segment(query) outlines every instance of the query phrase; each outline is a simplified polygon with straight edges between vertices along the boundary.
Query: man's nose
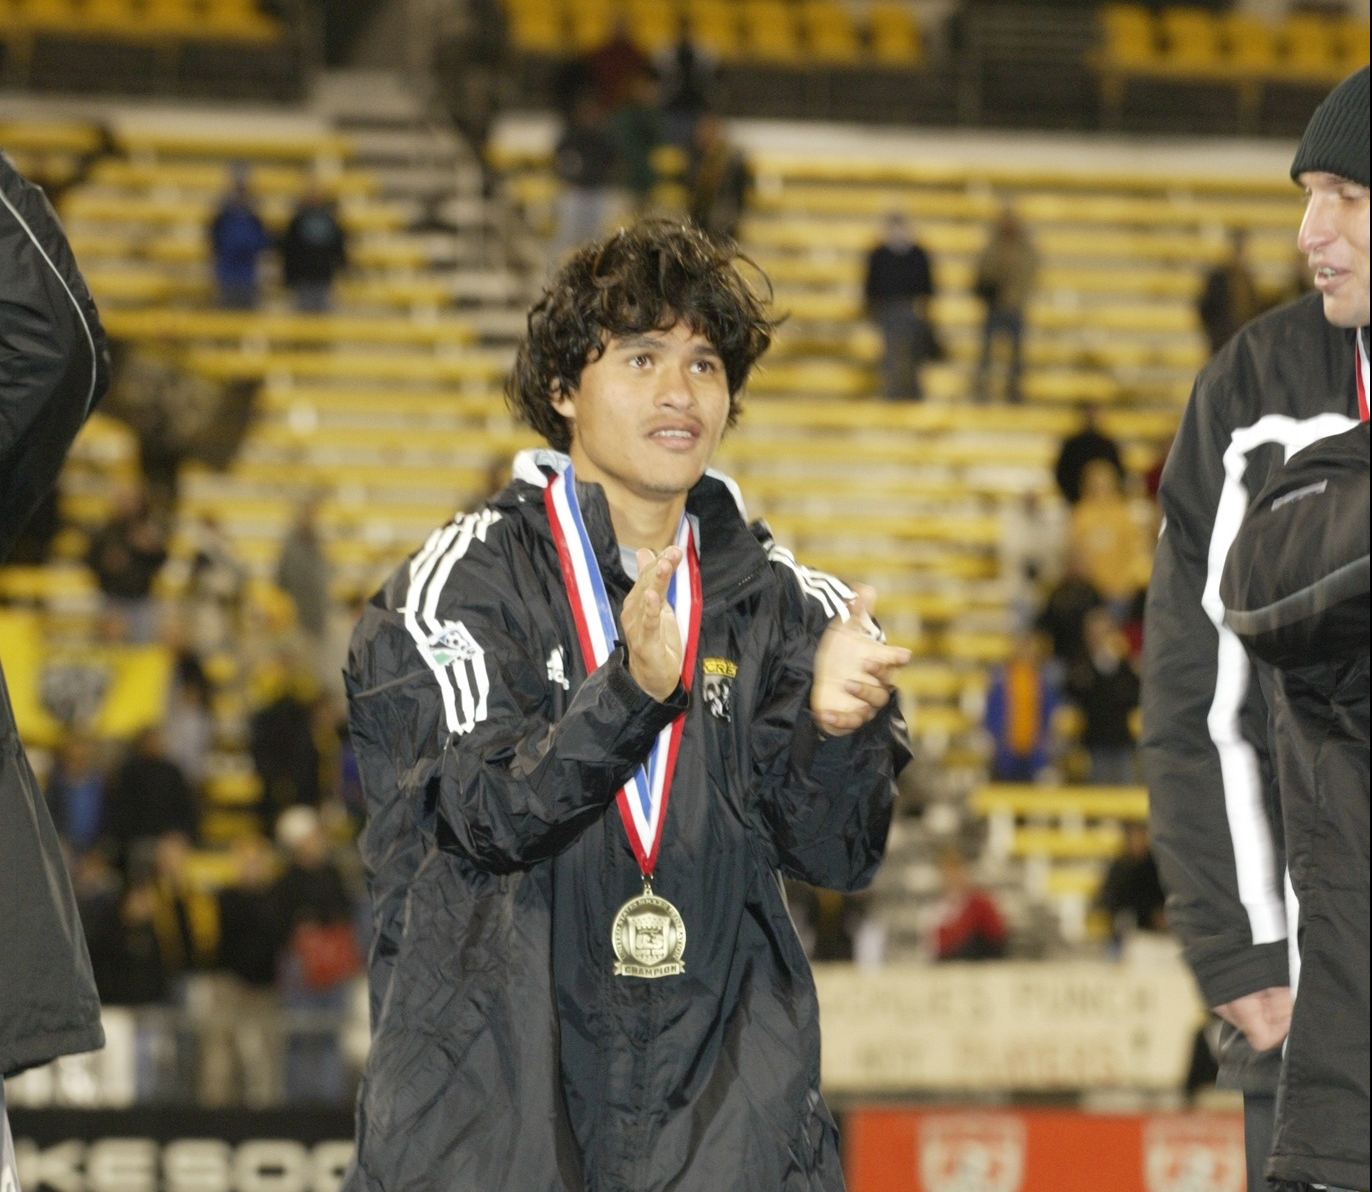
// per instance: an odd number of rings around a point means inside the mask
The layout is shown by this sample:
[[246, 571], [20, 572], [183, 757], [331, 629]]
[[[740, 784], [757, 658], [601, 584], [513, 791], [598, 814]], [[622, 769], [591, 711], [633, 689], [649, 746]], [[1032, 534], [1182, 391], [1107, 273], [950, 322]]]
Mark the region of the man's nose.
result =
[[1300, 251], [1308, 254], [1333, 238], [1332, 222], [1330, 216], [1330, 202], [1321, 195], [1312, 195], [1307, 205], [1298, 231], [1297, 244]]

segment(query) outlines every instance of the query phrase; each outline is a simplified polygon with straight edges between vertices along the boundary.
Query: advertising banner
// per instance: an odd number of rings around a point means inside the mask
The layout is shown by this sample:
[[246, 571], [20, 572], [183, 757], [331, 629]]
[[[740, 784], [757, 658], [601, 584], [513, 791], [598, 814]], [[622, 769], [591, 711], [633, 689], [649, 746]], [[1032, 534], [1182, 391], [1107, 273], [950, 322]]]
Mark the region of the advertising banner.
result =
[[18, 1183], [23, 1192], [338, 1192], [353, 1151], [353, 1115], [350, 1109], [207, 1110], [165, 1106], [149, 1106], [121, 1110], [11, 1109]]
[[823, 1032], [823, 1078], [826, 1092], [866, 1096], [924, 1091], [1063, 1091], [1109, 1089], [1174, 1090], [1182, 1086], [1203, 1012], [1193, 979], [1179, 958], [1144, 964], [1085, 962], [1016, 962], [858, 968], [847, 965], [815, 966]]
[[1139, 1115], [1103, 1115], [1064, 1111], [924, 1110], [882, 1108], [853, 1110], [844, 1120], [845, 1164], [850, 1192], [1103, 1192], [1245, 1192], [1246, 1174], [1241, 1115], [1218, 1113]]

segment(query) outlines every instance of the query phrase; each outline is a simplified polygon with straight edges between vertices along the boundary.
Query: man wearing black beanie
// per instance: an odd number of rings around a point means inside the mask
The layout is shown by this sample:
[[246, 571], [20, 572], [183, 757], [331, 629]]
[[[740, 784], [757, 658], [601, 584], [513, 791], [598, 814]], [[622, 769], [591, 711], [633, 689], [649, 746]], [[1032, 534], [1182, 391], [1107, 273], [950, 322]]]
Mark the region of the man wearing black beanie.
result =
[[[1250, 322], [1199, 374], [1164, 472], [1159, 497], [1164, 516], [1146, 607], [1142, 745], [1151, 803], [1153, 841], [1168, 899], [1168, 916], [1208, 1003], [1223, 1020], [1220, 1083], [1244, 1092], [1250, 1189], [1369, 1189], [1369, 870], [1367, 833], [1334, 831], [1333, 820], [1292, 802], [1312, 795], [1278, 783], [1273, 743], [1283, 727], [1268, 711], [1283, 677], [1271, 664], [1251, 660], [1225, 618], [1220, 578], [1250, 502], [1294, 453], [1367, 420], [1369, 288], [1369, 72], [1365, 66], [1336, 87], [1312, 116], [1290, 170], [1308, 200], [1296, 243], [1307, 258], [1317, 291]], [[1364, 744], [1361, 790], [1317, 792], [1366, 806], [1367, 691], [1347, 718]], [[1292, 989], [1298, 977], [1301, 992], [1293, 1013]]]

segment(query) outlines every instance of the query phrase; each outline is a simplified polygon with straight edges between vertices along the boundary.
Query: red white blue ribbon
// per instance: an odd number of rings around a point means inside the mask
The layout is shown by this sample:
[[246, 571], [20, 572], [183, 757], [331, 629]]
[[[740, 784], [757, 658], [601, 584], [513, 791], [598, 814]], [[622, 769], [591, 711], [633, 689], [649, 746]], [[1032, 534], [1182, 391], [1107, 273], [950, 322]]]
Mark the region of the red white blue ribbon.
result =
[[1364, 331], [1360, 329], [1355, 335], [1357, 346], [1357, 363], [1356, 378], [1360, 421], [1369, 421], [1369, 388], [1372, 388], [1372, 367], [1369, 363], [1367, 346], [1364, 341]]
[[[605, 585], [577, 501], [573, 468], [569, 465], [545, 488], [545, 500], [587, 672], [592, 672], [607, 660], [619, 636]], [[651, 877], [656, 861], [685, 719], [684, 712], [660, 732], [647, 760], [618, 794], [617, 802], [632, 849], [645, 877]], [[701, 599], [699, 563], [693, 519], [683, 513], [675, 542], [684, 554], [667, 588], [667, 600], [677, 620], [683, 646], [682, 682], [689, 690], [694, 672], [699, 630]]]

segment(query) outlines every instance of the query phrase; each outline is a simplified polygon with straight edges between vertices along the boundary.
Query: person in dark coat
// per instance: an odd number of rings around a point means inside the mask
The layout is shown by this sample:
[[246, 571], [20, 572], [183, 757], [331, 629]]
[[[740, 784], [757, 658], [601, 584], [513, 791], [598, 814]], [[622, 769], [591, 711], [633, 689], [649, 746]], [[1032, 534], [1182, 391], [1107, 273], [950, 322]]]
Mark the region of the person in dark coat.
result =
[[332, 204], [317, 183], [311, 183], [302, 196], [281, 238], [279, 246], [283, 280], [294, 296], [296, 309], [306, 312], [323, 312], [331, 306], [334, 279], [347, 265], [347, 236]]
[[106, 796], [106, 831], [121, 858], [127, 860], [137, 842], [153, 840], [169, 832], [180, 832], [192, 841], [198, 836], [199, 812], [194, 792], [184, 773], [166, 754], [165, 736], [160, 726], [151, 726], [139, 732], [132, 742], [124, 759], [111, 773]]
[[864, 297], [868, 314], [883, 335], [882, 375], [884, 395], [888, 400], [921, 399], [920, 369], [927, 354], [930, 339], [929, 304], [934, 292], [931, 267], [927, 251], [915, 241], [903, 215], [895, 211], [887, 216], [883, 239], [867, 256]]
[[1083, 420], [1081, 428], [1063, 440], [1054, 469], [1055, 481], [1065, 500], [1071, 505], [1078, 504], [1082, 495], [1082, 480], [1086, 467], [1095, 460], [1105, 460], [1115, 471], [1122, 485], [1126, 477], [1120, 449], [1116, 441], [1099, 428], [1099, 410], [1093, 404], [1083, 407]]
[[[1272, 750], [1280, 793], [1290, 879], [1299, 907], [1294, 1010], [1283, 1058], [1280, 1109], [1270, 1172], [1293, 1183], [1353, 1189], [1369, 1187], [1372, 1087], [1370, 1076], [1372, 1005], [1368, 929], [1372, 915], [1369, 798], [1369, 423], [1365, 420], [1346, 432], [1321, 440], [1297, 453], [1254, 498], [1229, 554], [1221, 585], [1226, 625], [1241, 638], [1256, 662], [1271, 668]], [[1366, 387], [1368, 366], [1365, 343], [1359, 361]]]
[[350, 1192], [421, 1188], [519, 1192], [633, 1188], [637, 1192], [838, 1192], [844, 1186], [836, 1129], [819, 1089], [818, 1005], [812, 976], [784, 902], [783, 877], [850, 892], [869, 882], [883, 853], [898, 772], [911, 754], [890, 684], [910, 653], [884, 643], [867, 613], [873, 598], [803, 565], [744, 514], [733, 482], [706, 472], [751, 367], [771, 339], [767, 308], [738, 272], [736, 252], [679, 223], [646, 220], [574, 255], [535, 306], [507, 388], [512, 406], [550, 445], [518, 456], [512, 482], [480, 509], [441, 527], [368, 604], [354, 636], [347, 675], [351, 726], [369, 813], [362, 844], [376, 929], [369, 963], [373, 1038], [359, 1100], [357, 1158], [343, 1185]]
[[222, 199], [208, 228], [208, 235], [220, 305], [227, 309], [254, 309], [259, 303], [259, 257], [272, 246], [272, 239], [259, 214], [251, 191], [246, 166], [236, 166], [231, 174], [229, 189]]
[[[1168, 898], [1168, 918], [1207, 1002], [1226, 1023], [1220, 1038], [1221, 1086], [1243, 1090], [1250, 1187], [1261, 1187], [1269, 1172], [1287, 1181], [1367, 1188], [1367, 1120], [1345, 1119], [1298, 1101], [1292, 1106], [1275, 1152], [1272, 1145], [1277, 1087], [1292, 1010], [1292, 953], [1299, 924], [1288, 921], [1282, 797], [1273, 773], [1269, 664], [1251, 663], [1238, 636], [1224, 622], [1220, 577], [1250, 501], [1294, 453], [1367, 418], [1365, 373], [1369, 308], [1369, 76], [1366, 66], [1335, 88], [1311, 118], [1292, 165], [1291, 176], [1307, 193], [1306, 211], [1297, 238], [1319, 291], [1259, 317], [1242, 328], [1199, 375], [1164, 470], [1159, 496], [1164, 519], [1148, 589], [1144, 639], [1142, 737], [1153, 845]], [[1362, 1159], [1359, 1180], [1314, 1174], [1305, 1159], [1337, 1150]]]
[[1148, 826], [1145, 821], [1133, 821], [1124, 826], [1125, 845], [1123, 852], [1111, 861], [1095, 903], [1109, 916], [1113, 938], [1117, 944], [1134, 931], [1163, 932], [1166, 928], [1165, 899], [1155, 859], [1152, 854]]
[[1067, 691], [1083, 713], [1084, 723], [1081, 739], [1091, 758], [1090, 781], [1096, 784], [1129, 785], [1137, 781], [1133, 719], [1140, 700], [1140, 682], [1118, 622], [1108, 608], [1100, 607], [1087, 612], [1083, 624], [1083, 654], [1068, 671]]
[[1247, 248], [1247, 232], [1241, 228], [1230, 232], [1229, 249], [1226, 259], [1207, 273], [1197, 308], [1198, 314], [1207, 336], [1212, 354], [1219, 351], [1237, 330], [1263, 310], [1249, 263]]
[[[39, 190], [24, 179], [0, 151], [0, 346], [0, 560], [6, 557], [35, 508], [54, 485], [71, 442], [109, 385], [109, 365], [105, 333], [56, 215]], [[0, 941], [0, 1184], [18, 1186], [4, 1101], [4, 1079], [67, 1054], [94, 1050], [104, 1045], [98, 998], [77, 906], [58, 837], [21, 742], [3, 673], [0, 669]]]

